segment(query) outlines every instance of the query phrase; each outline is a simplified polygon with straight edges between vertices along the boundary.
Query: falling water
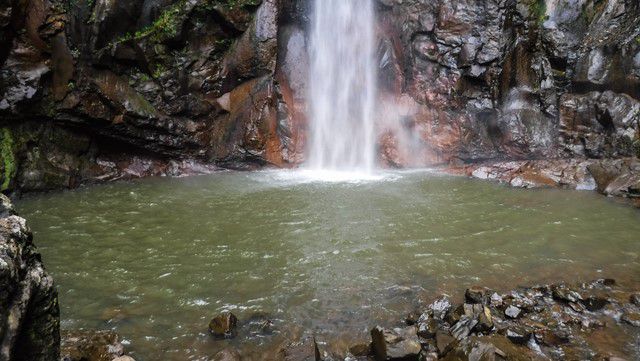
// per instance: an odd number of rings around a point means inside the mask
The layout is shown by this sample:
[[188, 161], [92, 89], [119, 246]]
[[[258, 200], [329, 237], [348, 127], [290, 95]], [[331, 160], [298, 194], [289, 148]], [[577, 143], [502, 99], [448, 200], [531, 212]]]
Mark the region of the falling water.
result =
[[372, 0], [315, 0], [310, 47], [311, 64], [310, 77], [310, 139], [308, 153], [308, 167], [314, 170], [346, 171], [371, 173], [375, 164], [375, 138], [373, 117], [376, 92], [376, 69], [374, 61], [375, 37], [375, 15]]

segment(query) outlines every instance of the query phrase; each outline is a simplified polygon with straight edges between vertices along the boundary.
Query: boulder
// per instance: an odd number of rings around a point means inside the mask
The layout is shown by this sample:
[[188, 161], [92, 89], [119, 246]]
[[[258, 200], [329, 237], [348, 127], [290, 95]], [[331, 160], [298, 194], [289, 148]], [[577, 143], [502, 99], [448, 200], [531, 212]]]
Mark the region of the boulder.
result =
[[212, 319], [209, 324], [209, 332], [217, 337], [234, 337], [237, 325], [238, 319], [233, 313], [229, 312], [225, 312], [217, 316]]

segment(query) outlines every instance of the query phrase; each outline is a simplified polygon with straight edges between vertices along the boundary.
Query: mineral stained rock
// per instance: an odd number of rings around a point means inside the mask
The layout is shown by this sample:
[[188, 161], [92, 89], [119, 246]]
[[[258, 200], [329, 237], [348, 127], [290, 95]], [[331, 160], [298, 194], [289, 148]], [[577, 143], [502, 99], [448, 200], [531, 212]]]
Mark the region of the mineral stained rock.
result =
[[[3, 190], [44, 190], [78, 186], [83, 183], [144, 176], [203, 173], [222, 168], [251, 169], [271, 165], [281, 167], [295, 166], [304, 160], [307, 119], [308, 30], [313, 0], [204, 0], [184, 1], [102, 0], [73, 2], [70, 7], [62, 0], [7, 1], [0, 6], [0, 116], [4, 121], [0, 131], [0, 184]], [[640, 2], [615, 0], [553, 1], [377, 0], [379, 85], [378, 144], [380, 163], [390, 167], [437, 165], [466, 166], [467, 173], [484, 178], [499, 178], [517, 187], [556, 186], [598, 190], [606, 195], [639, 198], [637, 158], [640, 152]]]

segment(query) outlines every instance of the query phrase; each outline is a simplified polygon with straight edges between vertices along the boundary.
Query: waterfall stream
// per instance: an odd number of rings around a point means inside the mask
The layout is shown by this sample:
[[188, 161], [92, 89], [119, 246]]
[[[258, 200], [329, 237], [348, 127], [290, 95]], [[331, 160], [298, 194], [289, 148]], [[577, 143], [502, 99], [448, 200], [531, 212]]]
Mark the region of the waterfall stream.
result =
[[375, 40], [375, 14], [372, 0], [316, 0], [313, 14], [310, 47], [310, 131], [307, 167], [313, 170], [371, 173], [376, 163], [374, 119], [374, 111], [376, 91]]

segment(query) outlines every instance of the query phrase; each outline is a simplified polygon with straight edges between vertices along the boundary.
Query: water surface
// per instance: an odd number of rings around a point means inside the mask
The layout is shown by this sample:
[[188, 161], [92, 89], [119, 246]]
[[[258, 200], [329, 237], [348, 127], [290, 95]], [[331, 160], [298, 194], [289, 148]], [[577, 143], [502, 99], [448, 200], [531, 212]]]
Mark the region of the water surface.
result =
[[640, 283], [639, 259], [640, 212], [590, 192], [513, 189], [492, 183], [424, 172], [395, 173], [358, 182], [313, 182], [300, 173], [275, 172], [225, 173], [189, 178], [160, 178], [95, 186], [71, 191], [29, 197], [18, 202], [21, 214], [27, 218], [47, 267], [57, 282], [64, 328], [112, 328], [124, 336], [137, 360], [205, 359], [230, 342], [213, 340], [206, 332], [208, 320], [222, 310], [232, 310], [242, 320], [268, 318], [273, 321], [272, 333], [262, 334], [245, 325], [232, 343], [239, 346], [267, 344], [286, 333], [308, 330], [328, 339], [346, 334], [365, 337], [368, 329], [377, 323], [391, 324], [416, 306], [442, 293], [457, 295], [469, 285], [480, 284], [503, 290], [517, 286], [560, 279], [579, 280], [610, 276], [630, 285]]

